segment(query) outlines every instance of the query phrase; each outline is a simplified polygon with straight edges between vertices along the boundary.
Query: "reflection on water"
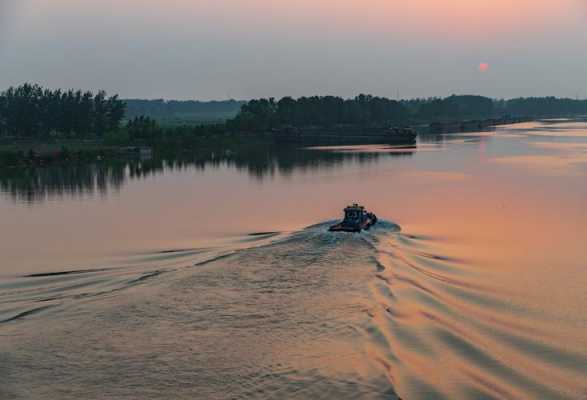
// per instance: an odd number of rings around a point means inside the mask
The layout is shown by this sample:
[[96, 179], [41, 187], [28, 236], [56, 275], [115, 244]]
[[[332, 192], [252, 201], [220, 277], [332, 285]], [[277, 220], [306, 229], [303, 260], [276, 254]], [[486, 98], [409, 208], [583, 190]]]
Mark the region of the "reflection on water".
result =
[[60, 166], [44, 168], [35, 168], [20, 170], [14, 169], [0, 172], [0, 190], [14, 198], [14, 201], [30, 203], [42, 201], [48, 198], [61, 198], [65, 196], [80, 196], [93, 195], [97, 193], [105, 195], [110, 191], [118, 191], [127, 178], [127, 165], [121, 162], [120, 164], [104, 165], [87, 164], [73, 167], [69, 166]]
[[[199, 154], [195, 157], [32, 171], [2, 177], [0, 255], [0, 398], [19, 399], [137, 398], [220, 399], [524, 399], [580, 399], [587, 394], [587, 311], [585, 307], [587, 219], [584, 152], [587, 148], [587, 122], [558, 121], [501, 127], [492, 133], [445, 135], [407, 150], [374, 145], [297, 149], [254, 148]], [[382, 219], [376, 227], [360, 234], [330, 233], [327, 229], [349, 201], [360, 201]]]
[[528, 169], [542, 174], [553, 175], [565, 175], [574, 174], [583, 175], [587, 164], [587, 143], [567, 142], [555, 141], [557, 142], [532, 142], [531, 145], [537, 149], [542, 151], [535, 154], [523, 154], [521, 155], [496, 157], [492, 160], [499, 163], [505, 163]]
[[32, 203], [66, 196], [83, 197], [90, 197], [96, 194], [106, 195], [111, 191], [117, 192], [126, 181], [139, 179], [158, 174], [191, 168], [199, 170], [210, 168], [233, 167], [240, 171], [246, 171], [255, 178], [262, 179], [275, 174], [290, 175], [300, 171], [339, 167], [346, 163], [355, 163], [362, 165], [376, 162], [382, 158], [391, 157], [406, 157], [413, 154], [415, 147], [376, 145], [361, 146], [360, 151], [311, 151], [312, 149], [276, 147], [264, 145], [236, 147], [232, 149], [195, 151], [190, 154], [172, 158], [159, 158], [148, 160], [131, 160], [94, 164], [85, 164], [70, 166], [55, 166], [46, 168], [14, 169], [0, 171], [0, 193], [8, 194], [19, 202]]

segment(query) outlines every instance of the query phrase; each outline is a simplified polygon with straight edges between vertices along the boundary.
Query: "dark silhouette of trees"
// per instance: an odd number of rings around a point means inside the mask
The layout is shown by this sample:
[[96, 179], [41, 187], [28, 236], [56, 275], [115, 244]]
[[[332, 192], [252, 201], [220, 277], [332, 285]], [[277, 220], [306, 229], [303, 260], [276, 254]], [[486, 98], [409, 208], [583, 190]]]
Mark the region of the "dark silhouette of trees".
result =
[[[469, 119], [487, 119], [502, 116], [551, 117], [587, 114], [587, 100], [562, 99], [553, 97], [498, 100], [472, 95], [397, 101], [385, 98], [362, 94], [350, 99], [332, 96], [317, 96], [297, 98], [285, 97], [277, 101], [273, 98], [252, 100], [246, 103], [234, 101], [212, 102], [147, 100], [120, 100], [117, 95], [109, 97], [102, 91], [95, 93], [78, 90], [51, 90], [29, 83], [16, 87], [12, 87], [0, 93], [0, 138], [5, 137], [32, 139], [40, 141], [56, 137], [76, 139], [96, 138], [112, 144], [145, 143], [149, 144], [168, 143], [187, 145], [213, 140], [233, 139], [243, 132], [268, 132], [275, 128], [304, 128], [325, 127], [343, 129], [347, 127], [382, 128], [398, 125], [425, 123], [436, 121], [461, 121]], [[184, 124], [177, 126], [158, 126], [157, 118], [172, 113], [209, 112], [225, 112], [228, 108], [238, 115], [224, 123], [204, 125]], [[129, 119], [125, 126], [120, 126], [125, 117]], [[131, 110], [126, 116], [127, 104]]]
[[443, 99], [437, 98], [406, 100], [401, 102], [417, 120], [430, 121], [443, 120], [456, 121], [468, 119], [482, 119], [508, 115], [513, 116], [536, 117], [560, 117], [582, 115], [587, 115], [587, 100], [579, 100], [564, 98], [544, 97], [519, 98], [508, 100], [496, 100], [479, 96], [451, 96]]
[[72, 138], [102, 137], [106, 132], [118, 129], [125, 114], [125, 103], [118, 99], [118, 96], [107, 97], [106, 93], [102, 91], [96, 93], [70, 90], [66, 91], [45, 89], [38, 85], [27, 83], [16, 88], [12, 87], [0, 93], [0, 136], [12, 136], [21, 138], [40, 139], [56, 136]]
[[524, 115], [548, 117], [567, 116], [587, 114], [587, 100], [580, 100], [564, 98], [546, 97], [533, 97], [531, 98], [519, 98], [508, 100], [497, 101], [497, 104], [505, 113], [513, 115]]
[[420, 120], [427, 121], [448, 120], [455, 121], [469, 119], [483, 119], [495, 116], [495, 110], [494, 101], [489, 98], [480, 96], [466, 95], [460, 96], [454, 95], [443, 99], [434, 98], [423, 100], [413, 100], [406, 102], [406, 105], [415, 116]]
[[147, 117], [142, 116], [131, 119], [127, 122], [126, 128], [128, 135], [131, 140], [136, 140], [151, 141], [162, 136], [162, 130], [158, 124], [154, 119]]
[[253, 100], [242, 106], [240, 113], [233, 119], [228, 122], [229, 128], [247, 131], [260, 131], [285, 126], [305, 127], [312, 126], [322, 126], [326, 127], [346, 125], [381, 126], [405, 122], [409, 117], [407, 109], [399, 102], [384, 98], [361, 94], [353, 99], [344, 99], [332, 96], [324, 96], [302, 97], [296, 100], [290, 97], [285, 97], [276, 102], [274, 98]]

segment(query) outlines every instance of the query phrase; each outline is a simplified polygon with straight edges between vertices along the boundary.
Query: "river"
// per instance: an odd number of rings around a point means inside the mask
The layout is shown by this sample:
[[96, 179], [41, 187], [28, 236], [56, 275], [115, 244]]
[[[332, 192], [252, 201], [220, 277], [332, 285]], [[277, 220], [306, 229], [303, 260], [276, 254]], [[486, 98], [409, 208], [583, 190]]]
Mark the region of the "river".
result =
[[[0, 399], [358, 399], [587, 399], [587, 121], [551, 120], [498, 127], [495, 131], [422, 136], [414, 147], [377, 145], [299, 148], [257, 146], [172, 160], [142, 160], [0, 173]], [[361, 202], [382, 221], [370, 231], [359, 234], [328, 233], [327, 229], [351, 202]]]

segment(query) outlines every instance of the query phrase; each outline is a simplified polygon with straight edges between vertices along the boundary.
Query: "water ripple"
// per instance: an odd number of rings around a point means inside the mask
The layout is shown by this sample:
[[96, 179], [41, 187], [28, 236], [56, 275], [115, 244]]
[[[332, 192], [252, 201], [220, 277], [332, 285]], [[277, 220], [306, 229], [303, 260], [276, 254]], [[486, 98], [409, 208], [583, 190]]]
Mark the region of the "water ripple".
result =
[[[549, 328], [548, 317], [511, 301], [512, 294], [492, 284], [476, 264], [438, 250], [443, 239], [402, 232], [398, 225], [388, 221], [369, 232], [358, 234], [331, 234], [327, 222], [293, 233], [265, 232], [236, 238], [233, 247], [159, 250], [131, 256], [124, 266], [30, 274], [0, 283], [0, 327], [3, 331], [0, 352], [4, 392], [15, 398], [57, 397], [62, 398], [98, 397], [135, 398], [139, 387], [143, 398], [163, 398], [172, 393], [174, 398], [347, 399], [568, 399], [586, 391], [587, 355], [563, 344]], [[59, 375], [34, 365], [59, 367]]]

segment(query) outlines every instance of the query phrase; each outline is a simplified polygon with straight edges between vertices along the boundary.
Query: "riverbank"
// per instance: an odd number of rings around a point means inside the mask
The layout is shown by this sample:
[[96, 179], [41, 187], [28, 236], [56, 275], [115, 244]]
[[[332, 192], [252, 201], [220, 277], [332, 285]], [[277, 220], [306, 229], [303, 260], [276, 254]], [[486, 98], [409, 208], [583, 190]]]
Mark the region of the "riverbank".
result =
[[26, 140], [13, 138], [0, 141], [0, 168], [29, 167], [41, 167], [50, 165], [84, 163], [120, 159], [149, 159], [154, 157], [180, 153], [192, 152], [203, 149], [212, 149], [225, 150], [236, 146], [272, 144], [281, 145], [361, 144], [384, 143], [399, 145], [414, 145], [418, 134], [438, 134], [491, 129], [496, 126], [530, 121], [532, 118], [518, 118], [503, 117], [496, 119], [439, 122], [403, 128], [392, 128], [349, 126], [325, 127], [308, 127], [304, 128], [288, 127], [260, 132], [247, 132], [243, 131], [236, 133], [227, 132], [204, 136], [190, 135], [186, 133], [171, 135], [164, 131], [160, 136], [142, 140], [121, 140], [116, 145], [107, 140], [78, 140], [56, 139], [49, 141]]
[[506, 117], [496, 118], [471, 120], [455, 121], [437, 121], [433, 122], [428, 125], [428, 133], [447, 133], [468, 132], [478, 130], [483, 130], [498, 126], [534, 121], [536, 118], [528, 117], [514, 117], [504, 116]]
[[0, 145], [0, 168], [21, 167], [42, 167], [47, 165], [62, 164], [66, 164], [80, 162], [91, 162], [117, 158], [128, 156], [140, 155], [143, 147], [127, 147], [109, 146], [93, 141], [61, 141], [52, 143], [34, 142], [30, 141], [22, 142], [17, 141], [9, 144], [5, 143]]
[[144, 140], [128, 140], [116, 145], [106, 143], [100, 140], [68, 140], [60, 139], [49, 142], [13, 139], [0, 141], [0, 168], [33, 167], [40, 167], [52, 165], [107, 161], [111, 160], [140, 159], [144, 160], [159, 156], [197, 151], [203, 149], [225, 149], [244, 144], [262, 144], [269, 141], [260, 135], [241, 136], [232, 134], [210, 137], [188, 137], [159, 138], [148, 141]]

